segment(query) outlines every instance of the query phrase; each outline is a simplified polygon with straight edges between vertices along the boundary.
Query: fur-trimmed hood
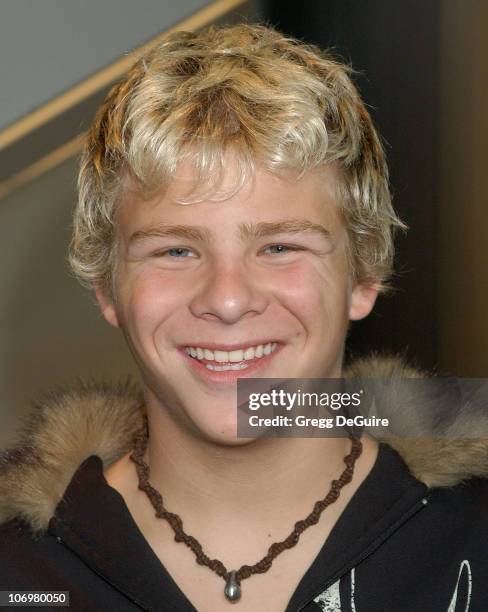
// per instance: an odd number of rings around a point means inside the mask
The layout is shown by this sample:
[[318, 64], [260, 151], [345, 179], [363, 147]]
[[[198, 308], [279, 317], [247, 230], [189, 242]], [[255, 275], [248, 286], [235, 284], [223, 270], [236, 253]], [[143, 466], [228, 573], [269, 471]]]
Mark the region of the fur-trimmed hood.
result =
[[[20, 435], [17, 445], [0, 456], [0, 524], [17, 517], [26, 521], [34, 532], [45, 529], [75, 472], [83, 461], [91, 455], [98, 455], [106, 468], [131, 449], [134, 433], [143, 425], [144, 399], [141, 389], [129, 381], [115, 386], [81, 382], [72, 389], [54, 391], [35, 407]], [[445, 428], [442, 437], [437, 437], [436, 419], [422, 410], [429, 398], [402, 397], [402, 386], [394, 381], [388, 388], [388, 396], [379, 406], [375, 405], [375, 416], [390, 419], [389, 437], [385, 439], [377, 435], [378, 440], [388, 443], [400, 454], [414, 476], [430, 487], [452, 486], [473, 477], [488, 477], [488, 415], [464, 413], [462, 405]], [[421, 378], [423, 374], [405, 365], [400, 359], [373, 356], [355, 362], [346, 372], [346, 377], [363, 379], [390, 378], [399, 381], [406, 378]], [[407, 431], [409, 437], [399, 437]]]

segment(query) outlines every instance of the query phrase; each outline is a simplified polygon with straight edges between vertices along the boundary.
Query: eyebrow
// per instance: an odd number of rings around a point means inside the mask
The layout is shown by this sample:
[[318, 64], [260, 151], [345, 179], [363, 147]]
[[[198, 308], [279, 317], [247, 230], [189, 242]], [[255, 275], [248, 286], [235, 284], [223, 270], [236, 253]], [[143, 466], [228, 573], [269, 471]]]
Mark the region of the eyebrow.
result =
[[[322, 238], [331, 239], [331, 233], [323, 226], [305, 219], [288, 219], [277, 222], [260, 222], [255, 224], [247, 223], [239, 225], [239, 237], [243, 240], [266, 238], [279, 234], [288, 233], [300, 234], [301, 233], [312, 233], [320, 235]], [[174, 237], [193, 240], [208, 244], [212, 242], [211, 232], [208, 229], [200, 226], [178, 225], [172, 225], [160, 224], [156, 226], [134, 232], [129, 239], [129, 245], [148, 239], [155, 237]]]
[[211, 236], [209, 231], [205, 228], [197, 226], [177, 225], [171, 225], [161, 224], [156, 226], [134, 232], [129, 239], [129, 246], [135, 243], [154, 237], [176, 237], [184, 239], [188, 239], [207, 243], [211, 243]]
[[242, 239], [259, 238], [266, 238], [277, 234], [288, 233], [313, 233], [318, 234], [328, 239], [331, 237], [331, 233], [323, 226], [305, 219], [289, 219], [277, 222], [262, 222], [255, 224], [241, 224], [240, 229], [240, 236]]

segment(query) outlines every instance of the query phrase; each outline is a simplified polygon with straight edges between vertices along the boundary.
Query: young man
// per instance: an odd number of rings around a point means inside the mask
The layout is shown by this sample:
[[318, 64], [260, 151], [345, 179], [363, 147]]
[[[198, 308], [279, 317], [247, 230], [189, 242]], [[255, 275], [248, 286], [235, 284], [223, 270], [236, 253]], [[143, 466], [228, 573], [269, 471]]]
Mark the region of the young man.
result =
[[[435, 431], [420, 428], [422, 437], [380, 443], [372, 437], [236, 438], [236, 378], [340, 378], [348, 323], [368, 315], [388, 276], [392, 261], [392, 231], [401, 224], [391, 206], [383, 151], [368, 114], [343, 65], [322, 52], [262, 27], [242, 25], [174, 35], [138, 62], [123, 81], [110, 92], [89, 133], [81, 167], [71, 255], [73, 270], [93, 289], [106, 322], [121, 329], [142, 373], [143, 395], [126, 385], [117, 388], [89, 385], [55, 395], [40, 408], [16, 449], [5, 455], [0, 482], [1, 504], [0, 584], [3, 591], [69, 591], [71, 608], [78, 610], [228, 610], [255, 611], [342, 610], [362, 612], [488, 610], [487, 509], [487, 440], [429, 439]], [[349, 375], [390, 377], [419, 376], [396, 361], [371, 358], [353, 366]], [[417, 407], [397, 396], [398, 403], [381, 405], [377, 414], [394, 419], [396, 410], [419, 432]], [[461, 416], [450, 432], [470, 433]]]

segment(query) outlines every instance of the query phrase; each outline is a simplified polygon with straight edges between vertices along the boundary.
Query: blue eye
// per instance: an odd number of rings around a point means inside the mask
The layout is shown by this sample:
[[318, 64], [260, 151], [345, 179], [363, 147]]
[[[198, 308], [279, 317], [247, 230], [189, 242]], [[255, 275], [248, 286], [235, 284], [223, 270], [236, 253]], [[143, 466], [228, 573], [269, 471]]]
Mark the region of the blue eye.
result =
[[270, 254], [276, 254], [287, 253], [291, 251], [296, 251], [302, 249], [300, 247], [281, 244], [277, 244], [268, 246], [263, 250], [268, 251], [271, 249], [275, 250]]
[[151, 256], [155, 258], [178, 259], [187, 259], [191, 256], [193, 257], [195, 256], [193, 252], [190, 248], [180, 247], [172, 247], [160, 251], [154, 252]]
[[167, 250], [166, 253], [176, 258], [182, 258], [183, 253], [188, 253], [191, 251], [187, 248], [177, 247], [176, 248], [172, 248]]

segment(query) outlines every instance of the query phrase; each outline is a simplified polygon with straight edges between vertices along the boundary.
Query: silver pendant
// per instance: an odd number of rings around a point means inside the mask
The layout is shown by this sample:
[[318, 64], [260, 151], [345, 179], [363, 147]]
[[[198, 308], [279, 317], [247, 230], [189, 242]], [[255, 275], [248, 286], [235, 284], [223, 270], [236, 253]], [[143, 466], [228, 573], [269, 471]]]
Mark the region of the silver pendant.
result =
[[231, 571], [229, 574], [224, 591], [225, 596], [230, 602], [235, 602], [239, 600], [241, 596], [241, 589], [239, 584], [236, 578], [236, 571]]

